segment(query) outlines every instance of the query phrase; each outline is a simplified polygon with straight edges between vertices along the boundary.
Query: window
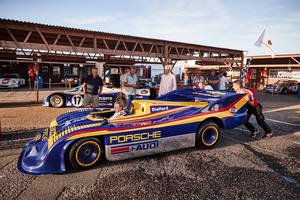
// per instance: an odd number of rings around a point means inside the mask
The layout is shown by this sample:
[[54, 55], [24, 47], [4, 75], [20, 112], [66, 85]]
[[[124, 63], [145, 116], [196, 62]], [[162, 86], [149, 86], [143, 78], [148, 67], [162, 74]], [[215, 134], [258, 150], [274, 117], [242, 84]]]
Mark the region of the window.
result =
[[53, 76], [58, 76], [56, 77], [60, 76], [60, 67], [58, 66], [53, 66]]

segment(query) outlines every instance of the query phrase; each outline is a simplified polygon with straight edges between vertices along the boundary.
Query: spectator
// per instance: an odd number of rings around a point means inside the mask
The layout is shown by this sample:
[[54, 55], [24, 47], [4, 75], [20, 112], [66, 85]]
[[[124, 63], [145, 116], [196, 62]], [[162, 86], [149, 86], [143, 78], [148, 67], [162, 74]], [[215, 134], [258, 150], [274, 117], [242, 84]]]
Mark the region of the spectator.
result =
[[226, 74], [222, 71], [220, 71], [219, 74], [219, 90], [221, 90], [225, 91], [227, 87], [227, 83], [228, 85], [229, 83], [225, 76], [223, 75]]
[[211, 85], [206, 85], [206, 83], [204, 82], [200, 82], [198, 85], [198, 86], [200, 89], [209, 90], [214, 90]]
[[103, 81], [101, 77], [99, 77], [98, 73], [98, 69], [95, 67], [93, 67], [92, 70], [92, 75], [88, 76], [84, 81], [82, 89], [83, 89], [84, 95], [83, 106], [86, 107], [92, 105], [93, 108], [95, 108], [99, 106], [99, 95], [101, 94], [103, 87]]
[[130, 72], [125, 75], [123, 82], [124, 86], [124, 90], [126, 103], [126, 109], [129, 113], [131, 109], [131, 102], [136, 98], [135, 93], [136, 92], [135, 89], [137, 88], [137, 84], [136, 86], [138, 79], [136, 73], [136, 69], [134, 67], [130, 67]]
[[196, 76], [194, 78], [193, 82], [193, 86], [197, 86], [196, 87], [198, 86], [200, 82], [204, 82], [204, 77], [199, 75], [200, 74], [196, 74]]
[[177, 89], [176, 77], [171, 72], [171, 67], [170, 65], [166, 65], [164, 70], [164, 74], [161, 77], [160, 85], [159, 90], [159, 96], [163, 95], [169, 92]]
[[121, 92], [124, 93], [125, 89], [124, 83], [126, 75], [127, 75], [127, 72], [128, 74], [130, 70], [127, 66], [124, 70], [124, 72], [120, 77]]
[[272, 137], [272, 132], [269, 126], [266, 124], [265, 119], [262, 112], [262, 106], [259, 102], [254, 96], [253, 92], [247, 89], [243, 88], [242, 87], [241, 81], [237, 80], [233, 82], [233, 89], [234, 89], [236, 93], [243, 93], [248, 94], [248, 98], [247, 109], [248, 109], [247, 114], [247, 122], [244, 124], [247, 129], [251, 132], [251, 136], [254, 137], [256, 137], [257, 136], [259, 132], [249, 121], [250, 118], [252, 114], [256, 117], [256, 120], [259, 125], [263, 128], [265, 132], [263, 136], [264, 137]]
[[219, 78], [216, 74], [215, 70], [211, 70], [210, 75], [208, 78], [208, 82], [212, 87], [214, 90], [218, 90], [219, 88], [218, 89], [219, 83]]

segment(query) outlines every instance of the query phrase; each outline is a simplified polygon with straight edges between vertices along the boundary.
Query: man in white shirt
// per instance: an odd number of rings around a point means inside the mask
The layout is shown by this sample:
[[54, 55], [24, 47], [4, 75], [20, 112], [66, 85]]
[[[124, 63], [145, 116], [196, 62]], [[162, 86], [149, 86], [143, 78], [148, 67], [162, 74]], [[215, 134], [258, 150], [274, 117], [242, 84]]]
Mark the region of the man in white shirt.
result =
[[123, 81], [124, 83], [124, 89], [126, 104], [126, 110], [129, 111], [131, 110], [131, 101], [135, 99], [136, 98], [135, 93], [136, 93], [135, 89], [137, 88], [137, 83], [138, 79], [136, 73], [136, 69], [133, 67], [131, 67], [129, 73], [127, 73]]
[[226, 90], [226, 86], [229, 82], [228, 81], [224, 75], [224, 73], [225, 72], [221, 71], [219, 73], [219, 90]]
[[122, 93], [126, 92], [125, 91], [125, 88], [124, 83], [127, 73], [129, 73], [130, 70], [127, 66], [124, 70], [124, 72], [125, 73], [121, 74], [120, 79], [120, 84]]
[[170, 65], [166, 65], [164, 70], [164, 74], [161, 77], [160, 85], [159, 90], [159, 96], [163, 95], [169, 92], [177, 89], [176, 77], [171, 72], [171, 67]]

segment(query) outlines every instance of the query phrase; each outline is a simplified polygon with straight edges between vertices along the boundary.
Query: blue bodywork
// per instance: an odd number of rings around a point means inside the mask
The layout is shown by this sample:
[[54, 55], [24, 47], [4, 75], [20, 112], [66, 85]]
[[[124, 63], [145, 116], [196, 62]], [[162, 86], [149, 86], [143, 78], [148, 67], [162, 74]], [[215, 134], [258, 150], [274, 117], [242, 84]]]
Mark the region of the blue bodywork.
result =
[[[110, 121], [99, 119], [92, 119], [88, 117], [93, 113], [99, 112], [99, 110], [93, 109], [81, 109], [65, 113], [59, 116], [51, 122], [49, 128], [39, 131], [33, 140], [26, 144], [19, 158], [18, 164], [18, 168], [22, 173], [36, 174], [59, 173], [66, 171], [66, 160], [68, 160], [68, 151], [74, 142], [81, 138], [92, 137], [101, 137], [106, 150], [105, 155], [107, 160], [116, 160], [124, 158], [128, 158], [136, 152], [136, 156], [153, 154], [154, 150], [149, 147], [161, 148], [160, 152], [166, 151], [176, 148], [176, 143], [178, 139], [186, 136], [190, 138], [196, 136], [190, 135], [196, 133], [204, 120], [210, 116], [210, 118], [217, 118], [222, 121], [223, 128], [231, 129], [236, 127], [245, 123], [247, 119], [246, 108], [246, 102], [243, 101], [245, 94], [225, 93], [214, 91], [195, 90], [190, 88], [176, 90], [160, 97], [156, 100], [140, 100], [133, 103], [136, 110], [144, 106], [141, 110], [146, 113], [128, 115], [120, 120]], [[119, 140], [114, 140], [113, 138], [125, 137], [130, 134], [131, 140], [123, 142]], [[178, 149], [183, 148], [195, 146], [195, 141], [191, 141]], [[136, 141], [131, 138], [146, 136], [150, 138], [145, 140]], [[120, 149], [125, 149], [129, 148], [132, 154], [126, 154], [127, 151], [120, 152]], [[153, 134], [159, 132], [159, 139], [151, 138]], [[228, 111], [238, 105], [239, 107], [232, 113]], [[113, 110], [106, 110], [105, 113], [113, 113]], [[170, 144], [175, 144], [175, 146], [169, 147]], [[139, 149], [142, 144], [144, 149]], [[149, 149], [145, 148], [148, 144]], [[204, 102], [203, 107], [201, 103]]]

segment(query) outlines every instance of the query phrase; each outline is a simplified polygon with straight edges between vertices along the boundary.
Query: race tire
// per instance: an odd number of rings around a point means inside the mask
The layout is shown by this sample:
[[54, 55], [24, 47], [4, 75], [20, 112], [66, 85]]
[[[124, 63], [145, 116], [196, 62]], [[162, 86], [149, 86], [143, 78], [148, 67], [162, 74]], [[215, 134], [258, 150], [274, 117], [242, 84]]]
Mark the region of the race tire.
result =
[[69, 153], [69, 161], [71, 166], [75, 169], [86, 169], [90, 168], [94, 166], [100, 161], [101, 161], [104, 154], [104, 152], [102, 148], [101, 149], [101, 144], [99, 140], [96, 138], [84, 138], [86, 139], [81, 139], [75, 142], [72, 146]]
[[282, 94], [287, 94], [288, 92], [287, 88], [283, 88], [281, 91]]
[[218, 142], [220, 135], [220, 130], [218, 125], [212, 121], [207, 121], [201, 125], [196, 135], [196, 146], [199, 147], [207, 149], [212, 147]]
[[64, 105], [64, 99], [61, 95], [57, 94], [55, 94], [51, 96], [49, 100], [51, 106], [53, 107], [60, 108], [58, 107], [63, 107]]

